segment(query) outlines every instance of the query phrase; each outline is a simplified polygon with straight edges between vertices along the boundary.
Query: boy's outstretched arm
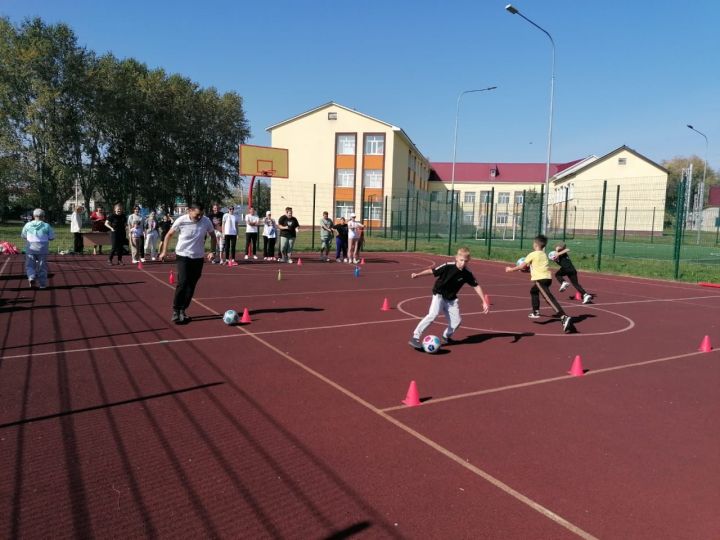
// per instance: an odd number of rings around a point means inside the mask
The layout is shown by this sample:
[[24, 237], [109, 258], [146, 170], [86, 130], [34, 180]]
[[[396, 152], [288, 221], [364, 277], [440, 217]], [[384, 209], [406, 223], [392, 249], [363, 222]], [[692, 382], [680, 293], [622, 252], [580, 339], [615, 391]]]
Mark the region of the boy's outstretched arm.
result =
[[511, 272], [523, 270], [529, 266], [529, 264], [527, 263], [523, 263], [523, 264], [515, 266], [516, 267], [507, 267], [505, 268], [505, 272]]
[[411, 276], [412, 279], [423, 276], [428, 275], [432, 275], [433, 273], [433, 268], [429, 268], [417, 273], [412, 273]]
[[482, 289], [480, 285], [478, 284], [477, 286], [473, 288], [480, 298], [481, 298], [483, 306], [483, 313], [486, 314], [489, 312], [489, 305], [487, 301], [487, 298]]
[[563, 255], [570, 252], [570, 250], [569, 248], [566, 248], [556, 251], [556, 255], [559, 256]]

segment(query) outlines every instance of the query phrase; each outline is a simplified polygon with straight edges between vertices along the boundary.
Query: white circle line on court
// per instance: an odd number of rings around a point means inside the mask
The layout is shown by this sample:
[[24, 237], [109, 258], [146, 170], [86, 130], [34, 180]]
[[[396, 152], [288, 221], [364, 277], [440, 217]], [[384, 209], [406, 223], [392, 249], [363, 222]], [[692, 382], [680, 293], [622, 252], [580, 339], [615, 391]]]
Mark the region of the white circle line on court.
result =
[[[607, 312], [627, 321], [627, 325], [620, 329], [603, 332], [569, 334], [559, 333], [547, 333], [533, 332], [534, 336], [549, 337], [580, 337], [601, 336], [627, 332], [635, 327], [635, 322], [630, 318], [618, 313], [609, 310], [586, 304], [581, 307]], [[419, 316], [405, 310], [402, 306], [407, 302], [420, 299], [427, 299], [426, 295], [403, 300], [397, 305], [397, 309], [401, 312], [417, 320], [421, 319], [425, 316]], [[473, 330], [485, 332], [494, 332], [515, 333], [518, 329], [506, 330], [495, 328], [480, 328], [461, 324], [461, 328], [468, 330]], [[515, 308], [504, 310], [491, 310], [488, 314], [513, 312], [520, 311], [527, 311], [527, 308]], [[470, 312], [463, 315], [469, 315], [482, 314], [482, 312]], [[440, 325], [441, 323], [434, 321], [434, 324]]]

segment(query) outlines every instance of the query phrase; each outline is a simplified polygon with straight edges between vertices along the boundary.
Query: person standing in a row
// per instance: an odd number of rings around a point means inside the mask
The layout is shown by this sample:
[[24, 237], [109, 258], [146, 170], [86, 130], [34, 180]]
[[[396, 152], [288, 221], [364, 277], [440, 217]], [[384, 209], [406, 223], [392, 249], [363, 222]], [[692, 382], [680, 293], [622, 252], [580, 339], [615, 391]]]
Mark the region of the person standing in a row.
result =
[[277, 234], [277, 225], [275, 221], [271, 216], [271, 212], [267, 210], [263, 223], [263, 252], [264, 260], [275, 260], [275, 246]]
[[156, 218], [156, 214], [153, 210], [148, 216], [145, 223], [145, 246], [144, 248], [145, 254], [149, 253], [152, 261], [155, 261], [158, 250], [158, 239], [159, 241], [158, 224]]
[[231, 261], [235, 262], [236, 254], [237, 228], [237, 218], [234, 214], [234, 206], [228, 206], [228, 212], [222, 217], [222, 226], [224, 237], [225, 247], [225, 260], [229, 263]]
[[297, 218], [293, 217], [293, 209], [290, 207], [286, 207], [285, 214], [278, 219], [278, 227], [280, 230], [280, 249], [282, 262], [292, 264], [292, 253], [297, 234], [299, 231], [299, 223]]
[[122, 260], [124, 248], [126, 241], [126, 227], [127, 219], [124, 213], [122, 204], [117, 203], [114, 207], [114, 213], [108, 217], [105, 222], [105, 226], [111, 231], [111, 251], [108, 260], [109, 265], [113, 265], [113, 257], [117, 256], [119, 266], [124, 264]]
[[74, 245], [73, 252], [76, 254], [83, 254], [83, 246], [82, 225], [84, 210], [83, 206], [78, 206], [73, 213], [71, 217], [71, 224], [70, 229], [74, 239]]
[[257, 252], [259, 218], [256, 214], [256, 210], [252, 207], [249, 207], [248, 213], [245, 217], [246, 229], [246, 233], [245, 254], [244, 259], [247, 260], [250, 254], [250, 247], [252, 244], [252, 258], [257, 259], [256, 250]]

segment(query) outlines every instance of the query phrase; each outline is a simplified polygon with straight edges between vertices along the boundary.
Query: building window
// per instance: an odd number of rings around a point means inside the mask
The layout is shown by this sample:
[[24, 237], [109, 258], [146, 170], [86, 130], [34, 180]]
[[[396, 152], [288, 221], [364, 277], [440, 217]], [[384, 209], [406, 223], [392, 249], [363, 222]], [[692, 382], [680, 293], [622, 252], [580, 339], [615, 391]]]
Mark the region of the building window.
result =
[[474, 204], [475, 202], [475, 192], [465, 192], [464, 195], [464, 202], [467, 204]]
[[515, 203], [520, 205], [523, 204], [524, 201], [523, 196], [523, 192], [519, 191], [520, 192], [515, 192], [514, 195]]
[[335, 217], [338, 218], [343, 217], [348, 219], [350, 215], [354, 212], [354, 206], [353, 202], [349, 201], [337, 201], [335, 209]]
[[352, 188], [354, 185], [354, 169], [337, 169], [336, 176], [336, 187], [348, 187]]
[[619, 158], [618, 159], [618, 165], [626, 165], [627, 163], [627, 158], [623, 157]]
[[337, 135], [337, 149], [338, 155], [355, 155], [356, 151], [355, 147], [356, 145], [356, 139], [355, 135], [349, 134], [351, 135]]
[[328, 112], [328, 120], [337, 120], [337, 112]]
[[382, 203], [373, 201], [366, 201], [364, 205], [364, 219], [367, 219], [380, 221], [382, 218]]
[[498, 204], [509, 204], [510, 200], [510, 193], [508, 192], [500, 192], [498, 195]]
[[484, 204], [490, 202], [490, 199], [491, 191], [481, 191], [480, 194], [480, 202]]
[[496, 216], [496, 224], [499, 225], [504, 225], [508, 224], [508, 214], [506, 213], [498, 213]]
[[440, 199], [440, 192], [438, 191], [432, 191], [430, 194], [430, 201], [433, 202], [438, 202]]
[[384, 155], [384, 149], [385, 135], [367, 135], [365, 141], [365, 155]]
[[382, 170], [369, 169], [363, 171], [363, 186], [367, 188], [382, 188], [383, 172]]
[[472, 224], [473, 222], [473, 212], [471, 211], [464, 211], [462, 220], [463, 224]]

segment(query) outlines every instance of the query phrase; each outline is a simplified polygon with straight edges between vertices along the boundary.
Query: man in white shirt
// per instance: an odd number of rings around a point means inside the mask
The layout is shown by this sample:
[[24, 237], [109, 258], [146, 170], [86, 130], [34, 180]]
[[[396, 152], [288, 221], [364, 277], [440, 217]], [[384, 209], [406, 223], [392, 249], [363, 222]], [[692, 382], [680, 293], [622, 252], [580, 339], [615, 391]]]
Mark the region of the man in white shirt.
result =
[[246, 235], [245, 254], [244, 259], [247, 260], [250, 254], [250, 245], [252, 245], [252, 258], [256, 260], [257, 258], [256, 254], [258, 239], [258, 229], [259, 219], [254, 208], [250, 207], [246, 216], [245, 215], [246, 231]]
[[188, 323], [192, 319], [184, 312], [190, 305], [198, 281], [201, 275], [205, 256], [205, 240], [208, 235], [211, 239], [211, 249], [207, 256], [208, 260], [212, 260], [214, 255], [216, 240], [212, 223], [204, 214], [204, 205], [196, 203], [188, 208], [187, 214], [176, 219], [164, 239], [159, 257], [160, 261], [164, 261], [171, 238], [178, 232], [177, 244], [175, 249], [178, 280], [173, 302], [173, 313], [171, 321], [177, 324]]
[[222, 217], [222, 231], [224, 236], [225, 256], [225, 261], [230, 265], [235, 263], [236, 253], [237, 229], [237, 217], [234, 213], [234, 206], [228, 206], [228, 212]]

